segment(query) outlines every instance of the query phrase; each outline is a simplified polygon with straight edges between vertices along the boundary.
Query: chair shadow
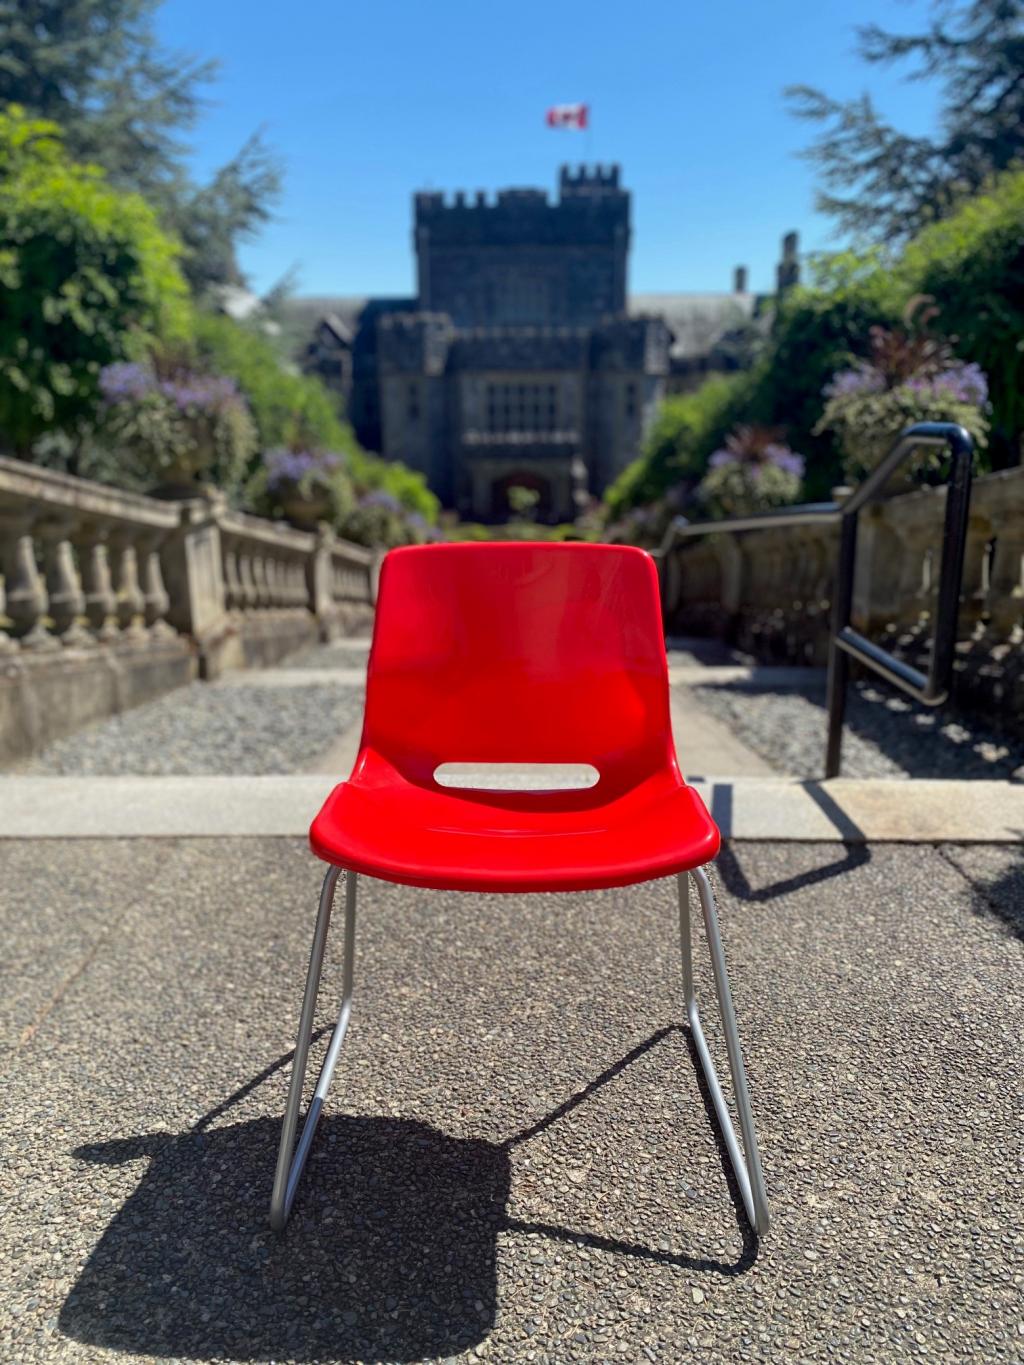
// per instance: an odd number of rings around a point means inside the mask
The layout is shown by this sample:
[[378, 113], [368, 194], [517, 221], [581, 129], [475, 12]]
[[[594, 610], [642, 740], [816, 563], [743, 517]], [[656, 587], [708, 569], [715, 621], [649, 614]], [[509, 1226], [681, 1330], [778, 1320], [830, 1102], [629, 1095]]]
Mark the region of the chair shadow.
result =
[[[240, 1087], [183, 1135], [155, 1133], [80, 1147], [74, 1156], [97, 1165], [147, 1160], [140, 1182], [104, 1232], [62, 1307], [57, 1324], [65, 1335], [84, 1344], [150, 1356], [183, 1358], [410, 1361], [458, 1354], [480, 1343], [493, 1329], [497, 1311], [497, 1242], [502, 1231], [528, 1232], [649, 1262], [730, 1277], [744, 1273], [756, 1260], [758, 1240], [749, 1227], [689, 1030], [673, 1025], [658, 1030], [543, 1118], [502, 1143], [451, 1137], [420, 1121], [367, 1116], [324, 1116], [288, 1230], [279, 1238], [267, 1228], [267, 1199], [281, 1125], [268, 1117], [213, 1129], [212, 1121], [290, 1060], [289, 1053]], [[677, 1031], [686, 1039], [741, 1231], [742, 1248], [735, 1262], [669, 1252], [595, 1232], [522, 1221], [507, 1216], [512, 1150], [552, 1125]]]
[[105, 1231], [61, 1308], [59, 1330], [81, 1343], [145, 1356], [193, 1359], [410, 1361], [458, 1354], [478, 1344], [494, 1326], [496, 1311], [496, 1246], [510, 1188], [509, 1151], [489, 1142], [454, 1139], [417, 1120], [336, 1115], [323, 1118], [298, 1202], [286, 1233], [278, 1238], [267, 1227], [267, 1199], [281, 1123], [268, 1117], [178, 1137], [159, 1133], [82, 1147], [75, 1154], [84, 1161], [111, 1164], [149, 1158], [141, 1181]]
[[763, 903], [841, 875], [869, 863], [872, 858], [871, 847], [865, 843], [844, 843], [842, 856], [827, 864], [773, 882], [764, 887], [754, 888], [745, 873], [732, 842], [724, 840], [713, 865], [728, 893], [738, 900], [750, 903]]

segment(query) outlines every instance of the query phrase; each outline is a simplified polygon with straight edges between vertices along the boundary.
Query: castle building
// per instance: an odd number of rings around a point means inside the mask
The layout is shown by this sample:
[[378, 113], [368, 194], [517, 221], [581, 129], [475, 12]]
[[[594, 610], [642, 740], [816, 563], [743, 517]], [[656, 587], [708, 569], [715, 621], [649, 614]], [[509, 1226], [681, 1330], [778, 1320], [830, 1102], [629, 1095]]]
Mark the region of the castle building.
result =
[[537, 189], [505, 189], [490, 202], [485, 195], [419, 193], [413, 198], [417, 291], [415, 299], [309, 300], [323, 305], [303, 362], [346, 398], [353, 425], [363, 444], [423, 472], [443, 504], [474, 520], [503, 520], [510, 510], [509, 489], [522, 486], [535, 492], [539, 520], [569, 520], [636, 456], [665, 392], [695, 385], [714, 364], [714, 352], [729, 335], [750, 327], [759, 301], [747, 291], [744, 271], [731, 294], [627, 297], [631, 205], [617, 166], [560, 170], [558, 200]]

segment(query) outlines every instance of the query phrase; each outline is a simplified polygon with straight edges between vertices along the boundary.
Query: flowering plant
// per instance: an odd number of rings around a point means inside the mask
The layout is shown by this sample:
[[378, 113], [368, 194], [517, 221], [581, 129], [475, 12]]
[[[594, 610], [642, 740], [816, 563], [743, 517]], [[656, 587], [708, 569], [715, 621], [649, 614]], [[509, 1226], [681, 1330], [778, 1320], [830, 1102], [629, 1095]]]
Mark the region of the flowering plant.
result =
[[425, 518], [407, 511], [399, 499], [384, 489], [374, 488], [363, 493], [347, 516], [342, 520], [339, 529], [343, 536], [358, 543], [373, 546], [395, 546], [418, 543], [430, 538]]
[[805, 464], [803, 456], [795, 453], [785, 443], [781, 429], [748, 425], [739, 427], [725, 439], [725, 446], [714, 452], [710, 458], [707, 472], [696, 490], [698, 500], [713, 518], [751, 515], [794, 503], [799, 499]]
[[199, 475], [230, 491], [235, 491], [258, 440], [247, 404], [233, 381], [222, 376], [203, 373], [158, 360], [151, 366], [138, 363], [116, 363], [103, 368], [99, 378], [104, 428], [109, 438], [138, 466], [136, 474], [164, 485], [193, 485]]
[[247, 490], [249, 504], [267, 516], [284, 516], [296, 526], [311, 529], [324, 520], [336, 524], [351, 508], [356, 498], [345, 457], [337, 452], [320, 450], [310, 443], [296, 441], [294, 445], [274, 448], [265, 452]]
[[872, 328], [869, 334], [869, 358], [853, 360], [849, 368], [836, 373], [822, 391], [826, 404], [815, 432], [834, 431], [843, 454], [845, 472], [852, 477], [861, 477], [877, 465], [906, 426], [923, 421], [953, 421], [965, 428], [981, 448], [987, 442], [988, 380], [979, 366], [956, 359], [950, 340], [930, 335], [927, 329], [937, 312], [929, 296], [917, 296], [907, 306], [904, 329]]

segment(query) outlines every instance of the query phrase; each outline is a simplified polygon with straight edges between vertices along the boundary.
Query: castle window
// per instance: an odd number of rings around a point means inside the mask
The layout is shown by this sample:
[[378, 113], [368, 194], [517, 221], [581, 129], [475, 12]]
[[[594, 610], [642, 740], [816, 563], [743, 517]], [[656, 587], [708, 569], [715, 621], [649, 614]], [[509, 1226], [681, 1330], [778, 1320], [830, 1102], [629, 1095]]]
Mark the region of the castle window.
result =
[[420, 405], [419, 386], [411, 382], [408, 386], [406, 398], [406, 413], [407, 421], [411, 424], [418, 423], [420, 415]]
[[635, 383], [631, 382], [626, 385], [625, 392], [625, 414], [627, 418], [631, 420], [635, 419], [637, 410], [637, 391]]
[[555, 384], [517, 383], [488, 383], [486, 392], [487, 428], [491, 433], [548, 433], [557, 429], [557, 394]]

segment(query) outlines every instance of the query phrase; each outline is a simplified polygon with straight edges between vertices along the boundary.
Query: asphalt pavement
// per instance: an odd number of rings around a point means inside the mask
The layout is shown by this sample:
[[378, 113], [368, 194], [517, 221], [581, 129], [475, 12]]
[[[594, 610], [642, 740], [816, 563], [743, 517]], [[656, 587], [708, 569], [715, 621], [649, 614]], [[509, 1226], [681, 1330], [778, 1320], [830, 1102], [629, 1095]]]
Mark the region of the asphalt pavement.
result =
[[[321, 870], [299, 839], [14, 840], [0, 844], [0, 921], [5, 947], [0, 1016], [6, 1053], [0, 1244], [0, 1359], [7, 1361], [667, 1361], [1007, 1361], [1024, 1359], [1024, 1137], [1020, 1080], [1024, 1058], [1024, 860], [1018, 848], [743, 843], [725, 849], [718, 866], [723, 928], [775, 1224], [759, 1246], [745, 1225], [683, 1027], [672, 882], [576, 896], [455, 896], [362, 881], [354, 1016], [325, 1117], [286, 1235], [269, 1232], [267, 1205]], [[340, 943], [331, 943], [317, 1028], [327, 1026], [339, 991]], [[705, 971], [706, 1020], [714, 1047], [720, 1038]]]

